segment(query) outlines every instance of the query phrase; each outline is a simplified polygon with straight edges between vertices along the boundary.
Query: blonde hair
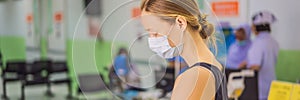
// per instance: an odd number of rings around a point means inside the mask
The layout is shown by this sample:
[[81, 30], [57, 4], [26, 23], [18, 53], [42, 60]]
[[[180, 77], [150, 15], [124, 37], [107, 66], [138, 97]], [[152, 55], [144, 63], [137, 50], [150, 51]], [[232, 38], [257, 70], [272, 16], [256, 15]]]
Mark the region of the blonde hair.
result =
[[206, 20], [206, 15], [202, 15], [200, 12], [199, 7], [196, 1], [194, 0], [143, 0], [141, 6], [141, 10], [144, 11], [151, 13], [156, 14], [159, 16], [164, 20], [171, 23], [172, 23], [176, 22], [174, 21], [177, 16], [181, 16], [185, 18], [187, 20], [188, 26], [187, 25], [188, 30], [196, 31], [200, 33], [199, 34], [209, 47], [211, 43], [216, 50], [216, 43], [215, 30], [213, 25]]

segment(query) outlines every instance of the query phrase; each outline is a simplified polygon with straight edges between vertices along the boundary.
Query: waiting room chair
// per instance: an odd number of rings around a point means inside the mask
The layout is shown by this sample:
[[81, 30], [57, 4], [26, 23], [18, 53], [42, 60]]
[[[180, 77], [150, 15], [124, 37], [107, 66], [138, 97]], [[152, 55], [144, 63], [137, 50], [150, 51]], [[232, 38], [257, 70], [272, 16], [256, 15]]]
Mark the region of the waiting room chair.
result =
[[7, 67], [2, 66], [2, 73], [1, 78], [2, 76], [3, 93], [2, 98], [3, 100], [7, 100], [9, 99], [7, 95], [7, 93], [6, 86], [7, 82], [11, 82], [20, 81], [22, 78], [21, 72], [22, 70], [26, 70], [26, 65], [27, 65], [25, 61], [23, 60], [16, 60], [12, 61], [7, 61], [5, 66]]
[[124, 92], [124, 89], [122, 85], [122, 81], [118, 76], [116, 73], [115, 69], [112, 67], [110, 67], [109, 72], [109, 77], [108, 75], [109, 79], [109, 82], [110, 80], [109, 85], [109, 89], [113, 91], [114, 93], [118, 93], [119, 91], [119, 93]]
[[22, 70], [21, 74], [22, 74], [23, 78], [22, 76], [21, 89], [21, 100], [25, 100], [25, 88], [26, 86], [41, 85], [47, 85], [49, 81], [46, 67], [49, 67], [51, 64], [51, 62], [47, 61], [34, 61], [33, 63], [29, 64], [27, 64], [26, 69], [27, 70]]
[[[51, 67], [47, 67], [48, 74], [49, 78], [49, 82], [47, 86], [47, 95], [49, 96], [53, 96], [52, 92], [51, 91], [51, 84], [62, 84], [64, 83], [68, 85], [68, 94], [67, 99], [71, 99], [72, 97], [72, 87], [71, 80], [69, 76], [69, 70], [66, 62], [64, 61], [54, 61], [56, 62], [52, 62]], [[56, 75], [65, 75], [62, 77], [57, 77], [59, 78], [53, 77]]]

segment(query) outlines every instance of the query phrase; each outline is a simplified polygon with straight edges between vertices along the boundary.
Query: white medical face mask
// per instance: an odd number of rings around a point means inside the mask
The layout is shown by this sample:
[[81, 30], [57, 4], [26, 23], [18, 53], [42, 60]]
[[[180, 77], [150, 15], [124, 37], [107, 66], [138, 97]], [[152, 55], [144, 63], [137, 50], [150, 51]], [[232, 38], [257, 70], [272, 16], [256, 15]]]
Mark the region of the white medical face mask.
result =
[[239, 46], [245, 46], [247, 44], [247, 40], [238, 41], [237, 39], [237, 41]]
[[171, 47], [168, 40], [167, 35], [164, 35], [160, 37], [149, 37], [148, 40], [149, 46], [152, 51], [156, 53], [160, 56], [164, 58], [172, 58], [177, 56], [181, 53], [183, 49], [183, 45], [182, 40], [183, 33], [182, 32], [181, 39], [181, 44], [175, 47]]

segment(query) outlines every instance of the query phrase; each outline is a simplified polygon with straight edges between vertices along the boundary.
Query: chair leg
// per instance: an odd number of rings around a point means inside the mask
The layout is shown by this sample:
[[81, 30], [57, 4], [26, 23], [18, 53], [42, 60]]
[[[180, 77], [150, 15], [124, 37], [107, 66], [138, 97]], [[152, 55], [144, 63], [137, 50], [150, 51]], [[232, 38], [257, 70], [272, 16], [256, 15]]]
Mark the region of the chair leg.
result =
[[46, 96], [50, 97], [54, 97], [54, 95], [51, 90], [51, 83], [49, 83], [51, 82], [47, 83], [47, 90], [45, 94]]
[[25, 100], [25, 86], [22, 82], [21, 91], [21, 100]]
[[2, 83], [3, 87], [3, 94], [1, 98], [4, 100], [9, 100], [8, 96], [7, 98], [6, 87], [6, 82], [7, 81], [3, 80], [3, 85]]
[[67, 83], [68, 87], [68, 94], [66, 98], [69, 100], [72, 99], [72, 86], [71, 82], [69, 82]]

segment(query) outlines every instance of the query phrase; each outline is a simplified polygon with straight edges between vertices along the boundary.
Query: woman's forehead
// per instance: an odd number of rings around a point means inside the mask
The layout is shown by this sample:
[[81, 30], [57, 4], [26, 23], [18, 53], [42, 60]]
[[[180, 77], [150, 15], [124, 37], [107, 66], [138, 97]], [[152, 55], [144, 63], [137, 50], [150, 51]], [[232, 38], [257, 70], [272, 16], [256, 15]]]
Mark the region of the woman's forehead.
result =
[[143, 24], [146, 31], [156, 31], [153, 29], [156, 29], [165, 28], [169, 26], [169, 24], [165, 21], [164, 21], [154, 14], [142, 14], [141, 18], [142, 24]]
[[157, 15], [149, 13], [142, 13], [141, 16], [142, 21], [148, 22], [159, 21], [160, 21], [160, 19]]

